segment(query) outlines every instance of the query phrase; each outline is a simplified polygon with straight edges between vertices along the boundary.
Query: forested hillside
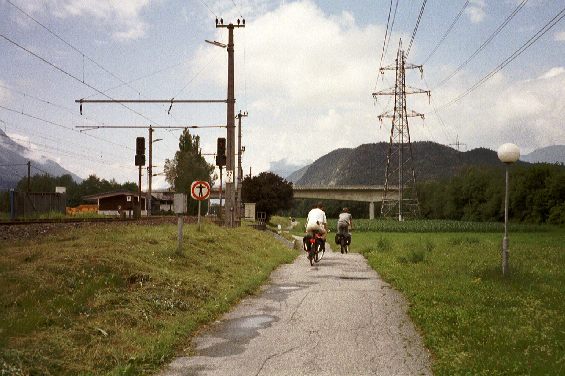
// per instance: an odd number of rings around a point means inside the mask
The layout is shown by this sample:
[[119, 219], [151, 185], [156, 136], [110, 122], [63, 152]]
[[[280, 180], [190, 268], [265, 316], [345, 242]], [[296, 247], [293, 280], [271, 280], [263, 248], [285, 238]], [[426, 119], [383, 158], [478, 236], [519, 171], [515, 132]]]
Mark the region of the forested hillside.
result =
[[[385, 177], [386, 157], [389, 143], [382, 143], [365, 144], [353, 149], [337, 149], [320, 158], [310, 165], [301, 178], [297, 181], [295, 185], [383, 185]], [[493, 167], [503, 168], [497, 156], [496, 152], [485, 148], [479, 148], [464, 152], [458, 151], [450, 147], [432, 142], [414, 142], [412, 146], [413, 165], [415, 170], [417, 181], [421, 182], [446, 178], [454, 176], [472, 166]], [[519, 166], [527, 162], [517, 162]]]
[[[413, 164], [416, 173], [418, 196], [422, 217], [433, 219], [450, 219], [474, 221], [502, 221], [504, 217], [504, 166], [499, 160], [496, 152], [485, 148], [479, 148], [464, 152], [432, 142], [417, 142], [412, 144]], [[510, 168], [510, 219], [517, 222], [565, 224], [565, 166], [557, 164], [535, 164], [519, 161]], [[295, 185], [384, 185], [386, 162], [388, 143], [363, 144], [355, 149], [338, 149], [320, 158], [313, 163]], [[335, 201], [325, 202], [328, 215], [336, 217], [343, 206], [349, 206], [356, 217], [364, 217], [368, 216], [367, 203]], [[288, 214], [297, 216], [309, 209], [316, 200], [295, 200], [294, 209]], [[377, 203], [376, 212], [380, 212], [379, 203]]]

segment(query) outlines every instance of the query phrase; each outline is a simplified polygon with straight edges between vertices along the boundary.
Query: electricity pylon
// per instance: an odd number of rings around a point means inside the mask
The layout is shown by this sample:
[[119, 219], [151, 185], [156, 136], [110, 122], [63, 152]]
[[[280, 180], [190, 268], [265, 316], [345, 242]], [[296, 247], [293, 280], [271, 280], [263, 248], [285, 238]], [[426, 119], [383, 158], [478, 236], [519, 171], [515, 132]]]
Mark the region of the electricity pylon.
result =
[[[426, 93], [430, 96], [430, 91], [410, 87], [406, 86], [405, 73], [407, 69], [418, 69], [423, 72], [422, 65], [413, 65], [406, 62], [405, 53], [402, 49], [402, 40], [400, 42], [395, 65], [380, 68], [381, 75], [386, 70], [396, 70], [396, 76], [395, 87], [372, 94], [375, 99], [381, 95], [395, 95], [394, 110], [385, 112], [378, 116], [379, 122], [384, 118], [392, 118], [389, 147], [387, 152], [384, 193], [381, 208], [381, 216], [389, 217], [398, 212], [398, 220], [402, 221], [405, 217], [416, 217], [419, 213], [419, 206], [416, 189], [416, 176], [414, 168], [408, 121], [408, 117], [419, 117], [423, 119], [425, 115], [412, 111], [408, 112], [406, 108], [406, 94]], [[394, 183], [398, 184], [397, 191], [397, 197], [393, 195]]]

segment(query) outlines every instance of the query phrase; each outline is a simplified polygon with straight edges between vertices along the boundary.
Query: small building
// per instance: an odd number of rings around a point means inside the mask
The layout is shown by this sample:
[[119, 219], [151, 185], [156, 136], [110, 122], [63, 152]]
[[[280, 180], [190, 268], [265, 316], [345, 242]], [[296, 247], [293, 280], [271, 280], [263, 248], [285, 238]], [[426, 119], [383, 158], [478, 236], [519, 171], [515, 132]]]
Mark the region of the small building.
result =
[[158, 190], [156, 191], [152, 191], [152, 213], [161, 212], [168, 212], [173, 213], [174, 209], [174, 196], [175, 192], [167, 190]]
[[[136, 192], [124, 191], [117, 191], [115, 192], [108, 192], [84, 196], [83, 199], [87, 201], [96, 202], [98, 209], [98, 214], [107, 215], [120, 215], [120, 212], [126, 213], [126, 215], [133, 217], [134, 210], [138, 203], [138, 195]], [[146, 204], [146, 193], [142, 191], [141, 200], [141, 209], [142, 207], [141, 216], [147, 215]]]

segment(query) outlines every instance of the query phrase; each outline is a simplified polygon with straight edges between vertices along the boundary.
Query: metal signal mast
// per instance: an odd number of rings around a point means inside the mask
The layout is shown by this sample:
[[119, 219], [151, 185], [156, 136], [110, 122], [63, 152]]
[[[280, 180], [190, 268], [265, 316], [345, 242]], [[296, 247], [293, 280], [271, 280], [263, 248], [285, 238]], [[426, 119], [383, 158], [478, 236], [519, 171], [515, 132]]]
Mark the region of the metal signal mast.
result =
[[[405, 73], [407, 69], [419, 69], [423, 73], [422, 65], [407, 64], [404, 50], [402, 50], [402, 41], [400, 41], [395, 64], [380, 69], [381, 75], [386, 70], [396, 70], [396, 76], [395, 87], [381, 91], [372, 94], [375, 99], [382, 95], [395, 95], [394, 110], [385, 112], [378, 116], [379, 122], [384, 118], [392, 118], [392, 122], [389, 146], [387, 153], [385, 180], [385, 187], [381, 209], [381, 215], [388, 217], [398, 214], [398, 220], [402, 221], [405, 217], [416, 217], [419, 212], [419, 205], [416, 190], [416, 178], [414, 168], [408, 121], [408, 117], [419, 117], [424, 118], [423, 114], [412, 111], [408, 112], [406, 106], [406, 94], [426, 93], [430, 97], [430, 91], [410, 87], [406, 86]], [[391, 192], [394, 184], [398, 184], [398, 197]]]

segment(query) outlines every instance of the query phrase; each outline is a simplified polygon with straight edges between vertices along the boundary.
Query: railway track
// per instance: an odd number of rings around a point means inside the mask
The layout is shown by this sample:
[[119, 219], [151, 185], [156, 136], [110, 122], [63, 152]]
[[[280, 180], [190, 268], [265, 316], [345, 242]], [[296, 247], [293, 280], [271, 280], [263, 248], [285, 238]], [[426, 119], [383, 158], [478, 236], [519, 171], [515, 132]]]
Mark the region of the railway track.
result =
[[161, 223], [176, 222], [177, 218], [176, 216], [153, 216], [149, 217], [143, 217], [139, 219], [125, 218], [126, 219], [111, 217], [113, 218], [70, 218], [48, 219], [41, 219], [9, 221], [0, 221], [0, 226], [16, 226], [20, 225], [43, 224], [88, 223], [138, 223], [142, 224], [147, 223]]

